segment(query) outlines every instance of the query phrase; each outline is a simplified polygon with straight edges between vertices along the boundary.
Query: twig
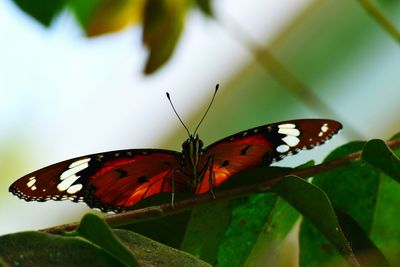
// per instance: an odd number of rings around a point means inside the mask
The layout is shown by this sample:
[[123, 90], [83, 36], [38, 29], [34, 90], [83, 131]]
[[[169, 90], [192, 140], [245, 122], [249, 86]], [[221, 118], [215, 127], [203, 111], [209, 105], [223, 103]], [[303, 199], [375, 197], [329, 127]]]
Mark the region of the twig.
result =
[[400, 32], [396, 29], [395, 25], [390, 22], [385, 16], [385, 15], [376, 8], [371, 1], [367, 0], [358, 0], [358, 1], [363, 8], [374, 18], [376, 22], [380, 24], [383, 29], [398, 42], [400, 43]]
[[[234, 198], [252, 193], [267, 191], [273, 185], [288, 175], [294, 175], [305, 179], [314, 175], [347, 165], [360, 158], [362, 151], [359, 151], [331, 161], [323, 163], [310, 167], [299, 169], [294, 169], [292, 173], [280, 176], [255, 184], [227, 190], [215, 193], [216, 198], [220, 200]], [[117, 214], [109, 215], [103, 218], [112, 227], [116, 227], [154, 218], [181, 212], [189, 210], [202, 204], [214, 201], [210, 195], [206, 194], [198, 197], [185, 200], [174, 203], [174, 210], [170, 203], [139, 209]], [[78, 222], [62, 225], [41, 230], [43, 232], [56, 234], [73, 230], [78, 226]], [[386, 142], [391, 149], [400, 148], [400, 139], [397, 139]]]

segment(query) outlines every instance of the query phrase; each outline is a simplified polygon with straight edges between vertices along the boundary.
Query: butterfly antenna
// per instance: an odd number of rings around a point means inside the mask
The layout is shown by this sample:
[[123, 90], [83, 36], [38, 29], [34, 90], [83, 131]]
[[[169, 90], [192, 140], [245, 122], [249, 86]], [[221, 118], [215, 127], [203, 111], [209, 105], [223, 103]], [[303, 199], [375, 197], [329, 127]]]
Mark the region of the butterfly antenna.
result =
[[189, 136], [190, 136], [190, 132], [186, 126], [183, 122], [179, 115], [178, 114], [170, 98], [170, 96], [168, 92], [166, 92], [166, 95], [176, 115], [183, 126], [186, 130]]
[[193, 135], [195, 136], [199, 127], [203, 121], [207, 114], [215, 98], [217, 92], [219, 88], [219, 84], [217, 84], [215, 90], [215, 91], [208, 107], [202, 118], [199, 123], [195, 130]]

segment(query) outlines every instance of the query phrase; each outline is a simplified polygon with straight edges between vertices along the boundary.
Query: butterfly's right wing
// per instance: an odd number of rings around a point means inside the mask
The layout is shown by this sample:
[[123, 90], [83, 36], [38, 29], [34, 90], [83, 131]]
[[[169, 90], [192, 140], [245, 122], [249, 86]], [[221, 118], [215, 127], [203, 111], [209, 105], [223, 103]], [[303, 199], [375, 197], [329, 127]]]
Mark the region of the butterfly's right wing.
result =
[[[325, 142], [340, 130], [343, 126], [338, 122], [333, 120], [321, 119], [302, 119], [298, 120], [285, 121], [261, 126], [237, 133], [216, 142], [205, 148], [203, 156], [203, 162], [199, 165], [204, 166], [209, 158], [212, 157], [214, 162], [213, 168], [214, 186], [218, 186], [235, 174], [242, 171], [263, 165], [268, 165], [285, 157], [285, 156], [297, 153], [303, 149], [310, 149]], [[206, 172], [201, 184], [198, 187], [196, 193], [199, 194], [209, 191], [209, 172]]]

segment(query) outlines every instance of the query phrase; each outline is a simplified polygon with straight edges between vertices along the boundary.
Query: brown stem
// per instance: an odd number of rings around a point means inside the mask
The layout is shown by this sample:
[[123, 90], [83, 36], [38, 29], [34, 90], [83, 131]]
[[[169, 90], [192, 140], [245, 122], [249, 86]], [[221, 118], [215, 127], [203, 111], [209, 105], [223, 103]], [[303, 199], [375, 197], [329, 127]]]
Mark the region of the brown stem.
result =
[[389, 21], [382, 12], [378, 11], [380, 10], [370, 1], [368, 0], [358, 0], [358, 1], [363, 8], [374, 18], [377, 23], [379, 23], [382, 28], [394, 39], [398, 42], [400, 43], [400, 33], [397, 29], [396, 26]]
[[[273, 185], [288, 175], [293, 175], [298, 176], [304, 179], [329, 170], [344, 166], [360, 158], [362, 151], [356, 152], [337, 159], [310, 167], [298, 169], [294, 169], [292, 173], [276, 177], [256, 184], [244, 186], [215, 193], [216, 198], [220, 200], [234, 198], [252, 193], [267, 191]], [[213, 201], [211, 195], [206, 194], [194, 198], [188, 199], [174, 203], [174, 209], [170, 203], [139, 209], [117, 214], [109, 215], [104, 217], [105, 221], [112, 227], [116, 227], [129, 224], [140, 221], [148, 220], [154, 218], [190, 210], [199, 205]], [[73, 230], [78, 226], [78, 222], [62, 225], [41, 230], [41, 231], [55, 234]], [[386, 142], [391, 149], [400, 148], [400, 139], [397, 139]]]

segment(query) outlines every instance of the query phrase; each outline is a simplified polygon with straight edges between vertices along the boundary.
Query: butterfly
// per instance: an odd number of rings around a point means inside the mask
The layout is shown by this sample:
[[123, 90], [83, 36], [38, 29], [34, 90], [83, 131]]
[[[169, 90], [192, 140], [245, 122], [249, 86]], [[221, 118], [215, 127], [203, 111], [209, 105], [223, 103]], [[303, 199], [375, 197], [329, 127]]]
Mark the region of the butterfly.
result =
[[[139, 149], [121, 150], [82, 156], [51, 165], [29, 174], [17, 180], [10, 186], [9, 191], [20, 198], [29, 201], [66, 200], [85, 202], [90, 208], [97, 208], [103, 211], [111, 211], [118, 212], [129, 209], [142, 200], [151, 196], [165, 192], [171, 192], [173, 197], [175, 192], [192, 193], [199, 195], [209, 192], [214, 196], [214, 189], [222, 184], [235, 174], [252, 168], [270, 164], [303, 149], [310, 149], [327, 141], [341, 129], [342, 125], [337, 121], [325, 119], [305, 119], [284, 121], [257, 127], [228, 136], [204, 148], [203, 143], [196, 132], [205, 114], [192, 135], [178, 116], [189, 134], [189, 138], [183, 143], [181, 152], [161, 149]], [[174, 112], [178, 115], [173, 105]], [[172, 103], [167, 92], [168, 99]]]

